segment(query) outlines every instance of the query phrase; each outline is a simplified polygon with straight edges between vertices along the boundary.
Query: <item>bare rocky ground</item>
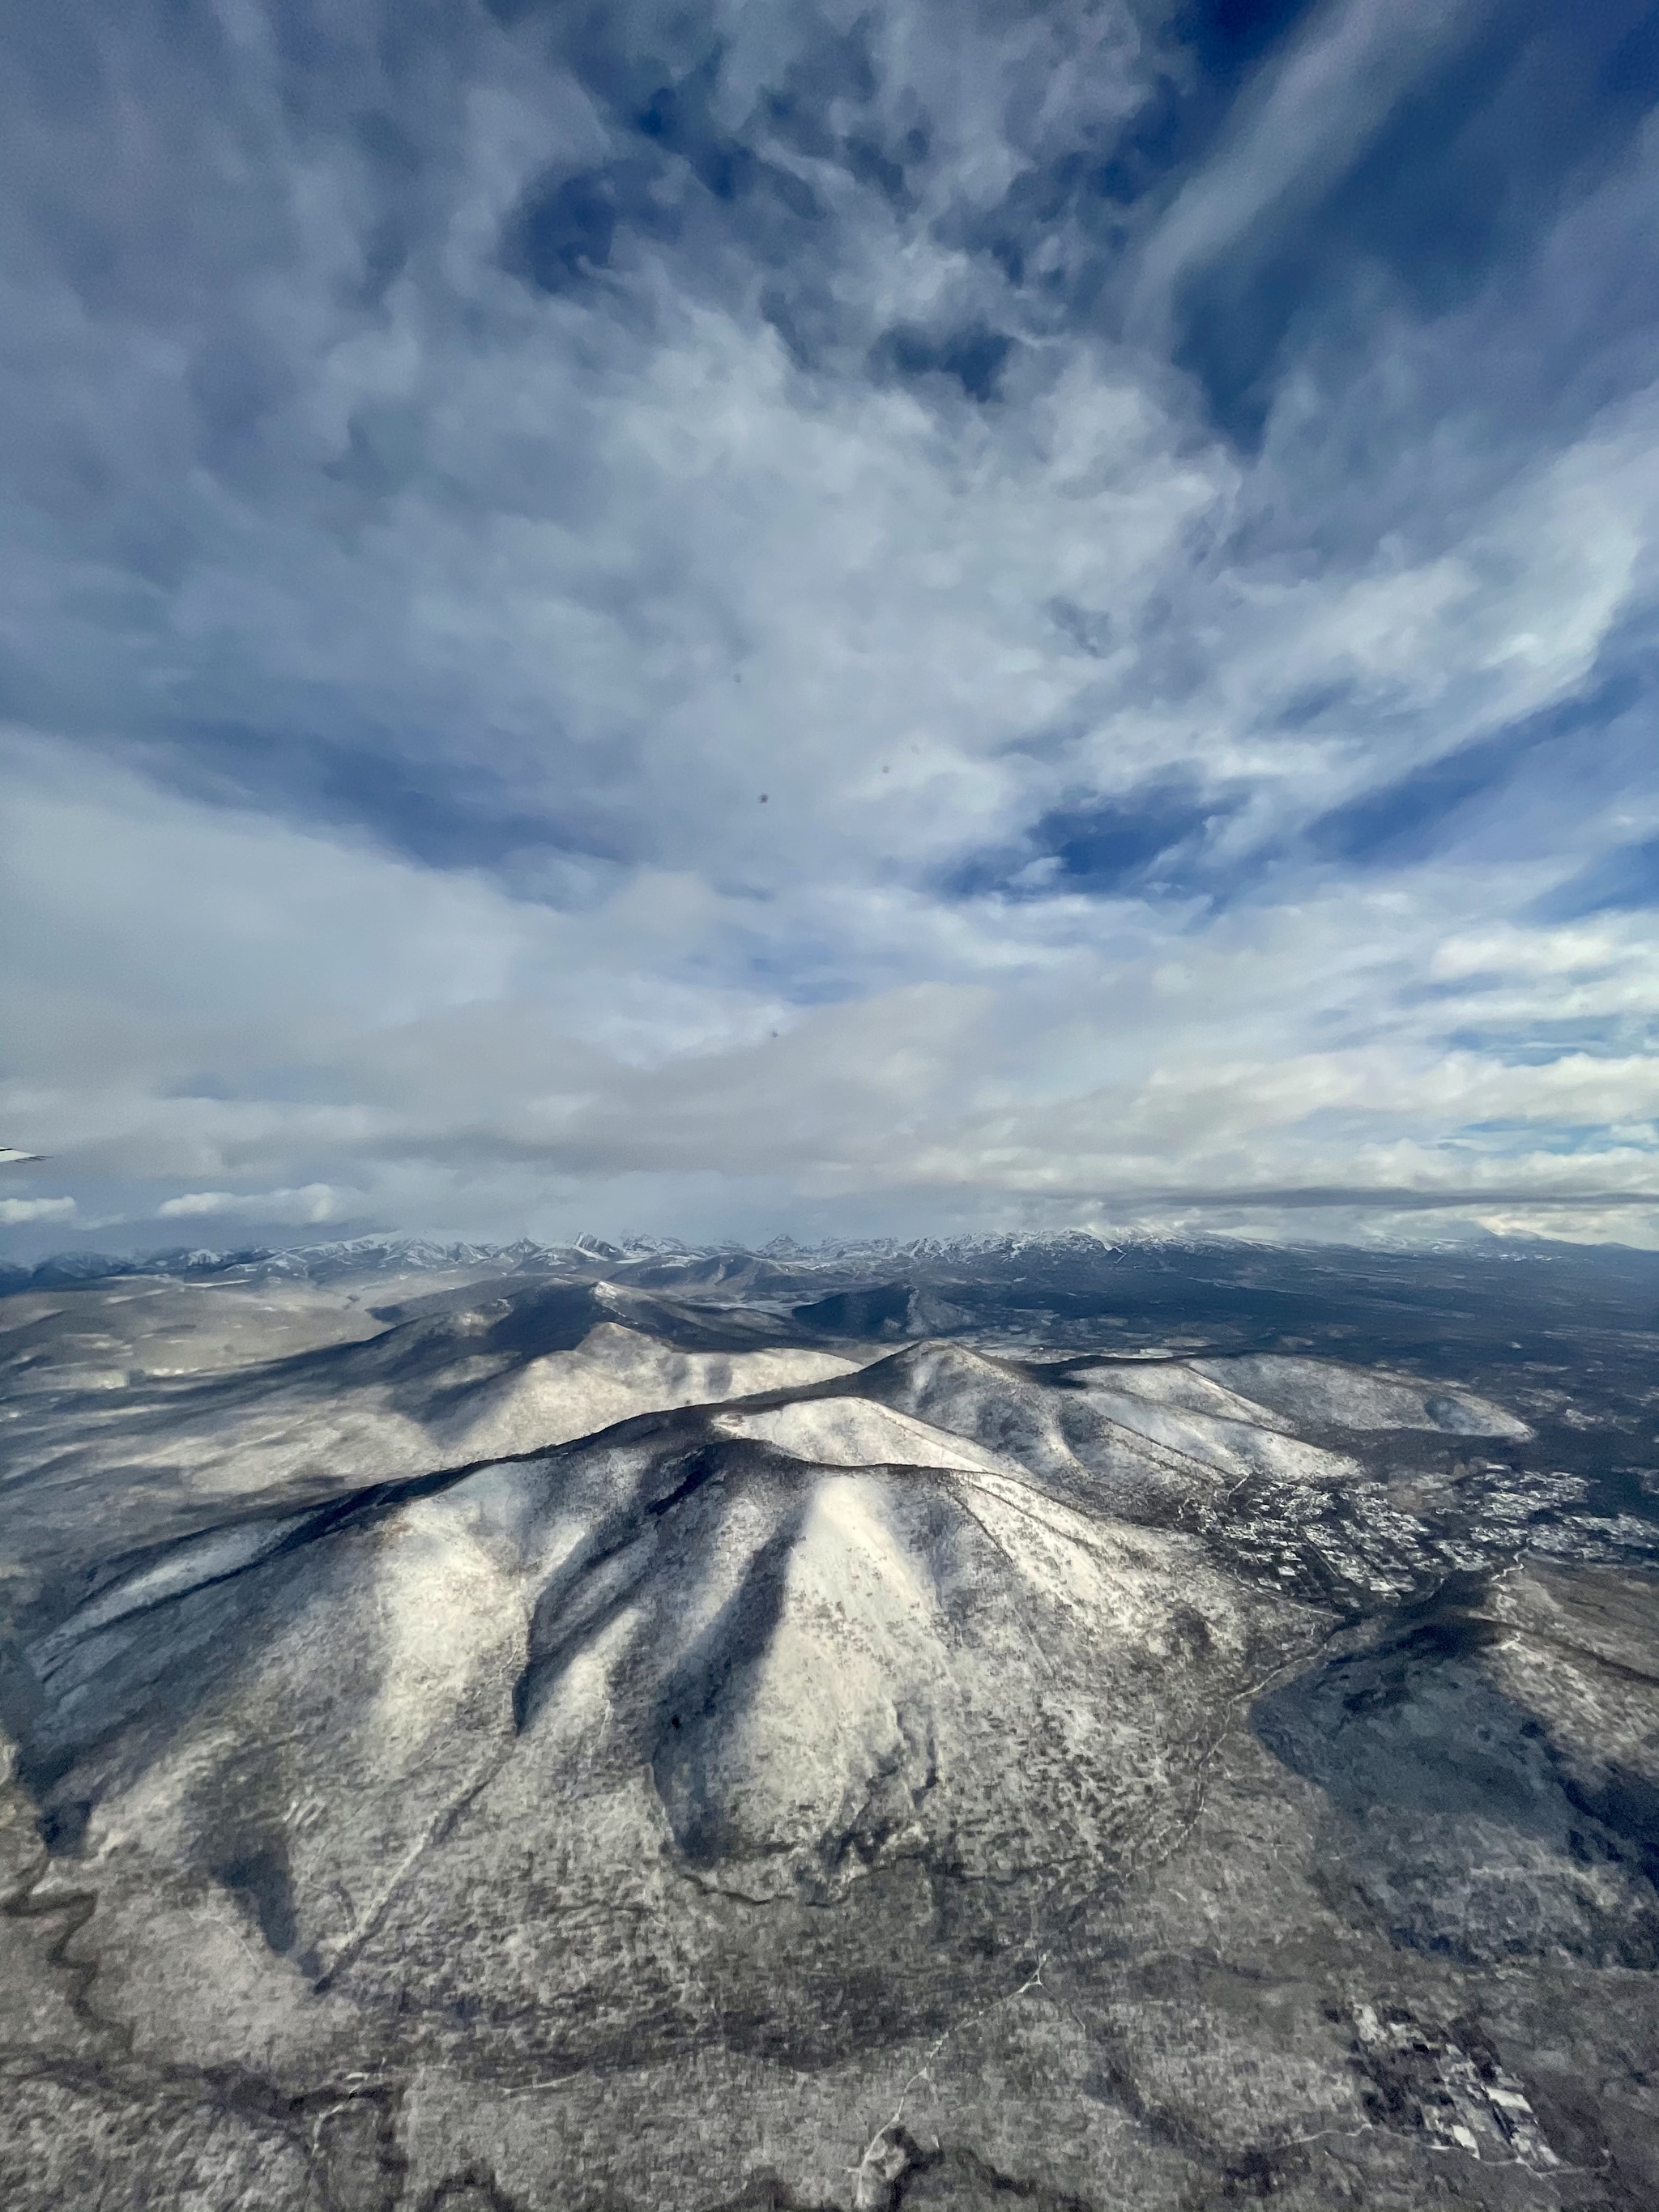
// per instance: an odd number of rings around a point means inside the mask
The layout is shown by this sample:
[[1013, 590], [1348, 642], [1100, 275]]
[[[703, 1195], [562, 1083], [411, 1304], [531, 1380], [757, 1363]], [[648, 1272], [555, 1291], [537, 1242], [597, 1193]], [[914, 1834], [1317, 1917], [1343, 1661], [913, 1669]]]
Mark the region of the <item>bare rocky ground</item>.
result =
[[0, 1793], [0, 2201], [11, 2207], [553, 2208], [890, 2207], [1536, 2206], [1635, 2211], [1659, 2199], [1659, 1587], [1650, 1285], [1626, 1263], [1404, 1261], [1030, 1247], [902, 1255], [340, 1255], [25, 1285], [2, 1300], [4, 1782]]

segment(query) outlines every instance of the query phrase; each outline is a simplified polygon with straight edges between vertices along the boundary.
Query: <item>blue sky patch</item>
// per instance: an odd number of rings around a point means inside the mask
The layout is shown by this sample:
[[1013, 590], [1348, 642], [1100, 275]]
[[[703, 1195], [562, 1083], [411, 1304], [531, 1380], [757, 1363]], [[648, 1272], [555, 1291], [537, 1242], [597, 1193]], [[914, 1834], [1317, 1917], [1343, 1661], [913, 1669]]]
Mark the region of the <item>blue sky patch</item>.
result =
[[1536, 911], [1541, 919], [1568, 921], [1596, 914], [1659, 908], [1659, 836], [1614, 847], [1604, 852], [1571, 880], [1538, 902]]
[[1118, 799], [1083, 802], [1053, 809], [1037, 819], [1018, 846], [971, 857], [953, 872], [949, 886], [957, 896], [1032, 898], [1058, 896], [1111, 896], [1172, 888], [1177, 874], [1190, 890], [1195, 855], [1208, 830], [1229, 808], [1199, 799], [1190, 787], [1172, 782], [1147, 787]]

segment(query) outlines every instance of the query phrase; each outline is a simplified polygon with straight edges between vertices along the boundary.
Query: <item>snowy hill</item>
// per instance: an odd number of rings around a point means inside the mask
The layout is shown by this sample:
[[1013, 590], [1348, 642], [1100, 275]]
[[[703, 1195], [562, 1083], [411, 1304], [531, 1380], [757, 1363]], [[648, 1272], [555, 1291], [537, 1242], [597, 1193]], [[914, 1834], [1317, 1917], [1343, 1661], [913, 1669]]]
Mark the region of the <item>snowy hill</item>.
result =
[[[1454, 2153], [1565, 2212], [1575, 2121], [1548, 2087], [1565, 2038], [1577, 2070], [1640, 2047], [1659, 1944], [1659, 1711], [1650, 1579], [1659, 1538], [1636, 1449], [1647, 1370], [1612, 1327], [1511, 1301], [1477, 1343], [1484, 1278], [1321, 1273], [1248, 1282], [1255, 1255], [1019, 1252], [916, 1264], [679, 1251], [352, 1243], [291, 1258], [34, 1284], [1, 1303], [0, 1781], [0, 2009], [25, 2124], [74, 2149], [108, 2203], [143, 2199], [125, 2144], [160, 2110], [222, 2201], [325, 2207], [842, 2205], [1038, 2202], [1224, 2203], [1237, 2172], [1323, 2177], [1309, 2142], [1350, 2144], [1370, 2202], [1421, 2203]], [[1397, 1332], [1391, 1357], [1362, 1333], [1377, 1313]], [[1510, 2008], [1480, 2026], [1495, 1966]]]

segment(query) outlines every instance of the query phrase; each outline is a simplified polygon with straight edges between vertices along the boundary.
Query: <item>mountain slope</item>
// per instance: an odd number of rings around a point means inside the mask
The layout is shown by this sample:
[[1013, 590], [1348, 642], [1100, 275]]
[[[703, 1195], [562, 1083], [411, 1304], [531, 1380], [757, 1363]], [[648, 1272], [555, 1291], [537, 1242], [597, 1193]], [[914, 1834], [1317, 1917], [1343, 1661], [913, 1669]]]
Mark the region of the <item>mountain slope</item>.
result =
[[[732, 1310], [669, 1285], [495, 1278], [410, 1285], [364, 1320], [281, 1288], [282, 1357], [236, 1363], [213, 1335], [196, 1367], [94, 1392], [33, 1392], [46, 1415], [12, 1422], [0, 1705], [15, 1780], [0, 1783], [0, 1853], [40, 1831], [50, 1860], [15, 1854], [0, 1987], [0, 2069], [68, 2014], [18, 2103], [82, 2144], [91, 2081], [130, 2129], [149, 2110], [234, 2112], [222, 2175], [281, 2150], [274, 2202], [351, 2209], [510, 2203], [534, 2212], [713, 2212], [734, 2203], [1228, 2203], [1264, 2173], [1291, 2205], [1364, 2200], [1410, 2212], [1466, 2137], [1504, 2189], [1521, 2166], [1553, 2212], [1589, 2212], [1547, 2177], [1606, 2171], [1535, 2080], [1553, 2002], [1602, 2074], [1644, 2041], [1635, 1981], [1652, 1974], [1654, 1704], [1644, 1523], [1595, 1509], [1546, 1431], [1465, 1386], [1289, 1353], [1011, 1356], [1008, 1340], [800, 1342], [779, 1299]], [[81, 2186], [51, 2143], [21, 2197], [38, 2212]], [[138, 2169], [86, 2148], [87, 2197], [125, 2202]], [[1539, 2014], [1475, 2017], [1492, 1961]], [[1565, 1972], [1621, 1976], [1614, 2002], [1565, 1990]], [[19, 2176], [0, 2098], [0, 2181]]]
[[[101, 1857], [131, 1850], [194, 1869], [253, 1897], [267, 1938], [324, 1976], [356, 1949], [409, 1869], [514, 1765], [540, 1776], [538, 1825], [574, 1817], [571, 1797], [619, 1799], [583, 1816], [601, 1837], [616, 1820], [696, 1875], [741, 1895], [838, 1897], [871, 1866], [908, 1854], [976, 1879], [1061, 1865], [1087, 1882], [1177, 1821], [1228, 1698], [1310, 1630], [1294, 1607], [1229, 1584], [1184, 1537], [1126, 1528], [1048, 1496], [1017, 1467], [873, 1403], [773, 1395], [748, 1408], [647, 1418], [556, 1452], [434, 1483], [380, 1487], [315, 1513], [242, 1522], [163, 1551], [33, 1644], [27, 1767], [60, 1840]], [[248, 1744], [270, 1747], [256, 1787]]]

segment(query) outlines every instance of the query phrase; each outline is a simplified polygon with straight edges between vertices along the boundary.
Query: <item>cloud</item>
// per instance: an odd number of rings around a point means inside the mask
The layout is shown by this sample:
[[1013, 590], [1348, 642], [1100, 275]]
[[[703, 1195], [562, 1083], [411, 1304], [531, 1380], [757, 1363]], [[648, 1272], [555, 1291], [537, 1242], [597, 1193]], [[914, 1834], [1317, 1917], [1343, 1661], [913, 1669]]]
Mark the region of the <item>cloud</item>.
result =
[[297, 1189], [280, 1189], [257, 1194], [210, 1191], [185, 1193], [163, 1201], [156, 1207], [156, 1218], [162, 1220], [209, 1217], [245, 1217], [269, 1222], [312, 1225], [338, 1220], [351, 1210], [329, 1185], [316, 1183]]
[[1257, 250], [1290, 210], [1317, 200], [1358, 163], [1398, 103], [1444, 55], [1476, 38], [1487, 9], [1476, 4], [1452, 12], [1424, 0], [1349, 0], [1349, 4], [1322, 11], [1307, 33], [1264, 70], [1239, 101], [1232, 126], [1212, 158], [1179, 191], [1147, 243], [1138, 276], [1139, 314], [1164, 313], [1188, 271], [1212, 267], [1231, 252]]
[[76, 1201], [72, 1197], [62, 1196], [54, 1198], [15, 1199], [0, 1200], [0, 1224], [9, 1226], [48, 1222], [68, 1222], [73, 1218], [77, 1210]]
[[[280, 9], [112, 9], [0, 76], [0, 181], [17, 211], [0, 278], [14, 348], [0, 380], [4, 742], [1, 1100], [9, 1134], [62, 1163], [87, 1219], [301, 1221], [313, 1202], [408, 1227], [753, 1232], [1171, 1205], [1349, 1188], [1402, 1232], [1444, 1192], [1511, 1209], [1650, 1188], [1655, 1035], [1650, 731], [1659, 439], [1651, 259], [1659, 147], [1607, 58], [1634, 21], [1351, 4], [1273, 14], [1243, 44], [1127, 6], [724, 10], [463, 9], [416, 21], [371, 0]], [[1510, 175], [1527, 221], [1455, 222]], [[1433, 223], [1400, 197], [1415, 174], [1449, 180]], [[1547, 63], [1563, 113], [1531, 124]]]

